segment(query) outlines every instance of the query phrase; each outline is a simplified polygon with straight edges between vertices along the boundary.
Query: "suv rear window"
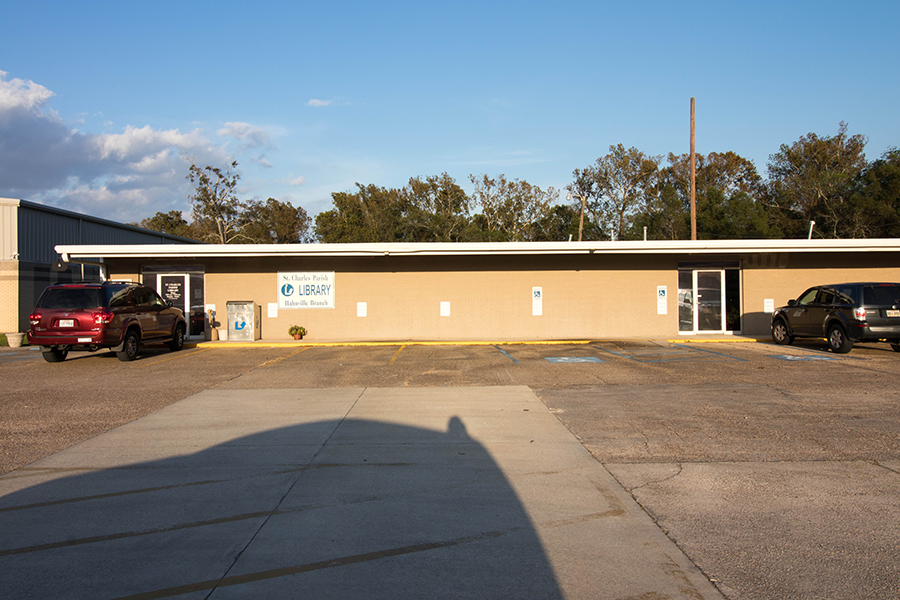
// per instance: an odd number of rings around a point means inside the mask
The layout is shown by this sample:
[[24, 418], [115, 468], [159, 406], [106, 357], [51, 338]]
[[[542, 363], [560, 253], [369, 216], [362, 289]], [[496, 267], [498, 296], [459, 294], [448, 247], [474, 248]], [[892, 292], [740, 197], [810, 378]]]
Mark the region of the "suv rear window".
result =
[[107, 287], [61, 288], [48, 288], [39, 301], [38, 307], [48, 309], [72, 310], [82, 308], [112, 307], [124, 305], [126, 301], [128, 286], [107, 286]]
[[873, 285], [871, 286], [864, 286], [863, 292], [864, 300], [864, 305], [892, 305], [900, 303], [900, 286], [896, 285]]

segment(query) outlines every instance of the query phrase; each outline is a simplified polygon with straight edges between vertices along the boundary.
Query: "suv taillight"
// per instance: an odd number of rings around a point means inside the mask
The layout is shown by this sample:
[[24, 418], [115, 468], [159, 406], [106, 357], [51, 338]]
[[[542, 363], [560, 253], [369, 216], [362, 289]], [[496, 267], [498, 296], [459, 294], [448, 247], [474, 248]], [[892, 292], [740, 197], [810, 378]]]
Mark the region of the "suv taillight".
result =
[[92, 314], [93, 322], [96, 324], [107, 324], [111, 322], [114, 317], [114, 313], [106, 310], [101, 310]]
[[35, 312], [31, 314], [30, 313], [29, 318], [31, 325], [39, 325], [43, 316], [39, 313]]
[[859, 321], [866, 321], [866, 309], [863, 307], [857, 307], [853, 309], [854, 318]]

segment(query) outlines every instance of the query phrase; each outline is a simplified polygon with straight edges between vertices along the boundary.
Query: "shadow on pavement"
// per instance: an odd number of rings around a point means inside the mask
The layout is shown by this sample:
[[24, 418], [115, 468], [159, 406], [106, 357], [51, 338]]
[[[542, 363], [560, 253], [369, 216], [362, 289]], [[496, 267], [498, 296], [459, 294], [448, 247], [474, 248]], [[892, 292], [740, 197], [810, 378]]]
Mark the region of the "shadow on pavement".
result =
[[[0, 598], [229, 598], [233, 597], [308, 598], [562, 598], [559, 586], [533, 525], [505, 476], [483, 446], [469, 438], [462, 420], [452, 417], [445, 432], [365, 420], [328, 420], [271, 430], [211, 446], [196, 453], [131, 464], [127, 456], [109, 456], [86, 448], [82, 465], [54, 463], [54, 457], [0, 477]], [[160, 431], [156, 451], [166, 452], [165, 431]]]

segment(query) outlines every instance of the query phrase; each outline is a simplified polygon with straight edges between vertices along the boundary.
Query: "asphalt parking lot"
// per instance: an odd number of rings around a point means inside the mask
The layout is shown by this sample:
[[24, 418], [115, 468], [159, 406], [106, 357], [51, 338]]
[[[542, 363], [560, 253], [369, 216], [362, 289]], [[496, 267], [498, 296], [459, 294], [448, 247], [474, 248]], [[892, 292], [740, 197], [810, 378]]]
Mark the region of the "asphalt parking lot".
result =
[[763, 343], [700, 343], [636, 340], [552, 345], [387, 345], [383, 346], [197, 347], [177, 353], [151, 349], [133, 363], [121, 363], [111, 354], [72, 353], [64, 363], [46, 364], [35, 349], [0, 350], [0, 446], [0, 474], [8, 473], [197, 394], [209, 392], [298, 389], [528, 387], [726, 598], [900, 598], [900, 409], [897, 398], [900, 356], [884, 344], [860, 344], [848, 355], [833, 355], [817, 342], [786, 347]]

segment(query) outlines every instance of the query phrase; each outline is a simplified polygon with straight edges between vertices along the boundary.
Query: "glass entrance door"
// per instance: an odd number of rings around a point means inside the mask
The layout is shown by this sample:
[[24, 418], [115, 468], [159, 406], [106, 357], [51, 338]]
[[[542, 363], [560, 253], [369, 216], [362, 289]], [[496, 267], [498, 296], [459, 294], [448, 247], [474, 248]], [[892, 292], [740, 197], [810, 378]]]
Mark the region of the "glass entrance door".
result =
[[679, 331], [683, 333], [695, 333], [726, 332], [726, 301], [725, 270], [680, 270], [679, 275], [678, 303], [679, 317]]
[[694, 323], [696, 332], [725, 332], [724, 310], [725, 305], [724, 290], [724, 271], [693, 271], [694, 287]]
[[171, 301], [173, 306], [182, 310], [188, 325], [187, 338], [198, 338], [204, 336], [204, 311], [202, 278], [197, 278], [189, 274], [179, 273], [157, 273], [156, 289], [164, 300]]

